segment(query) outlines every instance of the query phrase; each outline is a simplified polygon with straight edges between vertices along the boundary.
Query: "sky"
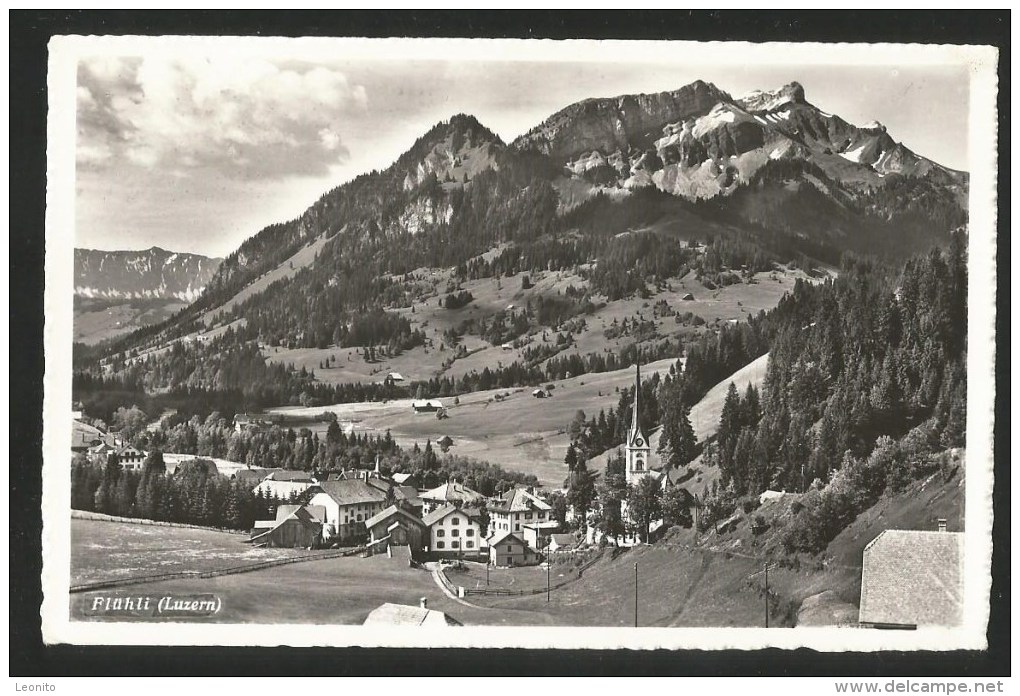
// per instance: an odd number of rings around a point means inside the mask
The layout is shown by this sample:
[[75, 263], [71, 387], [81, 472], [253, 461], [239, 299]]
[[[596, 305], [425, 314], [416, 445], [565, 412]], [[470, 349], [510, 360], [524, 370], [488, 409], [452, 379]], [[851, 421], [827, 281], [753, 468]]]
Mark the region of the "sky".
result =
[[955, 169], [967, 169], [968, 72], [961, 65], [868, 65], [696, 64], [674, 60], [643, 63], [614, 60], [610, 52], [593, 60], [451, 60], [439, 55], [399, 61], [332, 56], [314, 60], [181, 50], [140, 55], [99, 55], [80, 58], [77, 73], [76, 247], [106, 249], [144, 249], [152, 247], [224, 257], [265, 226], [295, 218], [325, 192], [363, 172], [386, 167], [432, 126], [457, 113], [469, 113], [508, 142], [570, 103], [586, 98], [673, 90], [700, 78], [737, 96], [755, 89], [776, 89], [794, 80], [802, 83], [808, 101], [853, 123], [882, 122], [891, 136], [922, 155]]

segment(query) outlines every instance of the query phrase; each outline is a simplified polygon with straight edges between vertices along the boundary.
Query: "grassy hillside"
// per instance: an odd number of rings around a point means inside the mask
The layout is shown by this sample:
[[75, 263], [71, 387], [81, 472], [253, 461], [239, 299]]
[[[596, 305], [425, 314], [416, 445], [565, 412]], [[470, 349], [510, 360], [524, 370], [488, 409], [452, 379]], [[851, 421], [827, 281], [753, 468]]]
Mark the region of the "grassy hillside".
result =
[[[777, 566], [769, 573], [769, 613], [771, 626], [855, 624], [864, 547], [886, 529], [935, 530], [939, 517], [949, 519], [949, 531], [963, 531], [965, 479], [961, 460], [960, 469], [948, 478], [939, 473], [908, 486], [903, 492], [885, 495], [856, 519], [817, 556], [787, 557], [777, 550], [779, 534], [792, 515], [797, 494], [766, 502], [750, 514], [737, 513], [732, 524], [719, 534], [714, 531], [698, 536], [690, 529], [672, 529], [661, 542], [608, 555], [587, 570], [580, 580], [554, 593], [548, 606], [543, 595], [532, 597], [472, 597], [472, 601], [503, 609], [540, 610], [543, 606], [568, 624], [622, 626], [633, 625], [634, 599], [634, 563], [638, 565], [639, 624], [643, 626], [763, 626], [765, 610], [764, 581], [760, 571], [767, 556]], [[750, 518], [761, 514], [771, 527], [758, 537], [750, 530]]]
[[[452, 453], [486, 460], [523, 473], [534, 473], [545, 486], [560, 487], [566, 474], [564, 459], [569, 441], [565, 429], [577, 410], [582, 409], [589, 413], [615, 405], [620, 397], [617, 390], [632, 386], [634, 378], [633, 368], [587, 375], [551, 382], [555, 387], [552, 398], [535, 399], [529, 389], [495, 390], [477, 392], [461, 396], [459, 406], [450, 399], [442, 400], [448, 408], [449, 418], [438, 421], [434, 414], [414, 414], [409, 400], [399, 400], [386, 403], [344, 404], [328, 407], [290, 408], [273, 409], [278, 413], [311, 416], [327, 410], [334, 412], [341, 421], [350, 421], [357, 432], [383, 434], [388, 429], [399, 444], [410, 447], [416, 442], [423, 446], [427, 440], [435, 442], [445, 434], [453, 439]], [[661, 360], [642, 368], [644, 378], [655, 372], [666, 374], [673, 360]], [[506, 396], [501, 402], [495, 399], [497, 394]]]
[[210, 529], [197, 529], [78, 519], [71, 519], [71, 584], [87, 583], [140, 577], [165, 573], [193, 572], [197, 573], [270, 560], [309, 554], [306, 550], [255, 548], [245, 543], [246, 535]]

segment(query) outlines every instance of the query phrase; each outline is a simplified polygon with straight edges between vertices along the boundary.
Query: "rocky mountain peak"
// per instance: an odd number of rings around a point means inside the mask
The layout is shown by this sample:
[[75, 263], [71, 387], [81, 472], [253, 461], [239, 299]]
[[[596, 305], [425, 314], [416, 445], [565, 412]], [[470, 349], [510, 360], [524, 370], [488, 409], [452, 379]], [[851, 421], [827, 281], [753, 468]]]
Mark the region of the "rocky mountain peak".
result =
[[771, 91], [755, 90], [736, 100], [737, 104], [749, 111], [754, 112], [771, 111], [786, 103], [806, 104], [804, 88], [800, 83], [794, 81], [777, 90]]

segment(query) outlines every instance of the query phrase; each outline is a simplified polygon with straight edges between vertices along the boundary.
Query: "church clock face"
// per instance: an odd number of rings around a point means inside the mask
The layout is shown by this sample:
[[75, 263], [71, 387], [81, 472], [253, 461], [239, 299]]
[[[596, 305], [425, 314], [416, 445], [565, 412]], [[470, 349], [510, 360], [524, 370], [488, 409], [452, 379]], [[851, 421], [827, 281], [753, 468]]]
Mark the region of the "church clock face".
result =
[[638, 447], [642, 447], [644, 444], [644, 442], [642, 438], [638, 437], [635, 441], [635, 445]]

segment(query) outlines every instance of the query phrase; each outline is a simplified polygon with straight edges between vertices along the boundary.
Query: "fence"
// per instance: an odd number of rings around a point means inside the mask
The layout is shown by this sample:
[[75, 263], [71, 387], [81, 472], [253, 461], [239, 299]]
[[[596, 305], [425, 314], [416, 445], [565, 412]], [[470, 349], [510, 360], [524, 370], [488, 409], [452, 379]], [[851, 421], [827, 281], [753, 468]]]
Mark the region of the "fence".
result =
[[93, 512], [77, 510], [71, 510], [71, 519], [80, 519], [96, 521], [117, 522], [144, 525], [194, 529], [241, 534], [248, 534], [248, 531], [242, 530], [196, 525], [184, 523], [178, 523], [138, 518], [133, 518], [116, 516]]
[[255, 571], [290, 564], [311, 561], [345, 557], [359, 554], [365, 551], [364, 547], [354, 548], [316, 553], [303, 556], [284, 558], [215, 570], [196, 572], [180, 572], [159, 574], [73, 585], [68, 589], [72, 593], [83, 592], [179, 579], [203, 579]]
[[586, 569], [592, 566], [602, 555], [596, 555], [578, 567], [576, 576], [553, 584], [548, 587], [539, 587], [517, 590], [501, 588], [465, 588], [453, 585], [446, 576], [442, 569], [438, 570], [441, 579], [453, 592], [459, 592], [458, 596], [477, 595], [510, 596], [520, 596], [542, 594], [548, 591], [559, 589], [580, 579]]

